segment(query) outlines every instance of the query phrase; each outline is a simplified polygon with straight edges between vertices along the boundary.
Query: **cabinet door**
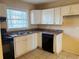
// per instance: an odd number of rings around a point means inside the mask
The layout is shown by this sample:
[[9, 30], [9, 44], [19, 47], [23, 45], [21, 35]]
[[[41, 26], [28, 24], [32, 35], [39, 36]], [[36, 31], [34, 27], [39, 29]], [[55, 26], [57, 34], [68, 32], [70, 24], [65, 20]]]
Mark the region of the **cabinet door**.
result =
[[27, 45], [26, 47], [26, 42], [24, 41], [19, 41], [21, 42], [16, 42], [16, 52], [15, 50], [16, 54], [15, 52], [15, 57], [18, 57], [26, 53], [27, 49], [26, 50]]
[[27, 41], [25, 40], [27, 40], [25, 36], [20, 36], [22, 37], [16, 37], [14, 40], [14, 46], [15, 54], [15, 58], [20, 56], [26, 53], [27, 51]]
[[79, 15], [79, 4], [74, 4], [76, 5], [71, 5], [71, 15]]
[[59, 54], [62, 50], [62, 34], [60, 34], [56, 35], [56, 39], [55, 37], [56, 43], [55, 41], [56, 49], [56, 53]]
[[70, 14], [70, 4], [69, 6], [65, 6], [61, 7], [61, 16], [71, 15]]
[[32, 34], [25, 36], [16, 37], [14, 40], [14, 44], [15, 54], [15, 58], [20, 56], [30, 51], [32, 51], [32, 50], [37, 48], [37, 34], [35, 33], [36, 34]]
[[6, 17], [6, 6], [4, 4], [0, 4], [0, 16]]
[[32, 10], [31, 13], [31, 24], [41, 24], [42, 15], [42, 11], [40, 10]]
[[61, 8], [59, 7], [57, 8], [55, 8], [55, 21], [54, 19], [55, 23], [53, 24], [57, 25], [61, 25], [62, 24], [61, 13]]
[[42, 24], [54, 24], [54, 9], [45, 9], [47, 10], [43, 10], [42, 13]]
[[42, 48], [42, 33], [40, 33], [42, 32], [38, 33], [38, 38], [37, 39], [38, 43], [38, 47], [41, 48]]
[[38, 33], [36, 33], [32, 34], [33, 38], [32, 36], [33, 42], [32, 40], [33, 44], [32, 45], [33, 49], [36, 49], [37, 47], [37, 42], [38, 36], [37, 38]]
[[32, 38], [33, 40], [32, 35], [27, 35], [27, 44], [26, 42], [27, 46], [26, 47], [28, 52], [32, 50], [33, 50], [33, 42]]
[[30, 51], [37, 48], [37, 40], [35, 36], [37, 34], [30, 34], [32, 35], [28, 35], [27, 38], [27, 50]]

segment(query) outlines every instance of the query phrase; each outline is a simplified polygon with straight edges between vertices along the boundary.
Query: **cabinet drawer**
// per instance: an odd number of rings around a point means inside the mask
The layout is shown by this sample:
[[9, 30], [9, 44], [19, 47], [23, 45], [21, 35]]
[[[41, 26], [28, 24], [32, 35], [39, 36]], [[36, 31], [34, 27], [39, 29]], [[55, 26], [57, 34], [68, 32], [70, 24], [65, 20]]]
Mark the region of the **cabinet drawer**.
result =
[[21, 41], [23, 41], [27, 39], [26, 36], [21, 36], [19, 37], [15, 37], [14, 40], [18, 42]]

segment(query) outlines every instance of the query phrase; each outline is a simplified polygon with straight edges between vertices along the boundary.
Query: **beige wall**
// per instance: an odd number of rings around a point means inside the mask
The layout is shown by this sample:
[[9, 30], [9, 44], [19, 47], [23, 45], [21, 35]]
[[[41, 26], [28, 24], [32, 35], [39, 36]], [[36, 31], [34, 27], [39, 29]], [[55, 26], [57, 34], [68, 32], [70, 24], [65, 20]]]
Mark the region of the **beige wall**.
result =
[[64, 23], [63, 28], [64, 32], [63, 39], [63, 50], [69, 52], [79, 55], [79, 16], [71, 16], [67, 17], [64, 17]]
[[60, 0], [58, 1], [49, 3], [41, 4], [36, 5], [36, 9], [40, 9], [49, 8], [62, 6], [67, 5], [79, 3], [79, 0]]

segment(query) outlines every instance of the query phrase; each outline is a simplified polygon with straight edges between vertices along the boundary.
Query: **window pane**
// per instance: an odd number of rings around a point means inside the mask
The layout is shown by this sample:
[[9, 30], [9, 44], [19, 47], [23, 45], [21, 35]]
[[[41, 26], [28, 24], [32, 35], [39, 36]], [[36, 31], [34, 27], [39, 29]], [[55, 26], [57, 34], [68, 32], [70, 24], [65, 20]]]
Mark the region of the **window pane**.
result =
[[7, 18], [8, 28], [23, 28], [24, 26], [24, 28], [28, 27], [28, 14], [26, 12], [13, 10], [9, 9], [7, 9]]

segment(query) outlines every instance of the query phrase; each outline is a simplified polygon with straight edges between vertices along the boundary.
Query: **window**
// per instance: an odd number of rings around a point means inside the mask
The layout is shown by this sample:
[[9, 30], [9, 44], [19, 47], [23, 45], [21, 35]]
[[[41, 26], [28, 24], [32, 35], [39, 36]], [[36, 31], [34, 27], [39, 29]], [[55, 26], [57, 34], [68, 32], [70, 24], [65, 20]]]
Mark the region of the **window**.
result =
[[15, 10], [7, 9], [7, 17], [8, 29], [15, 28], [27, 28], [28, 26], [28, 13], [23, 11], [19, 11]]

